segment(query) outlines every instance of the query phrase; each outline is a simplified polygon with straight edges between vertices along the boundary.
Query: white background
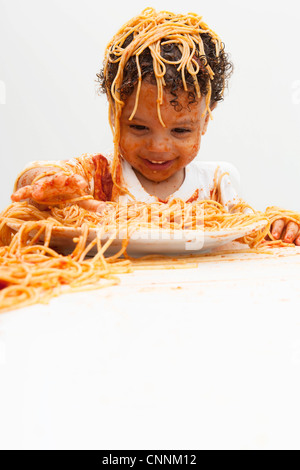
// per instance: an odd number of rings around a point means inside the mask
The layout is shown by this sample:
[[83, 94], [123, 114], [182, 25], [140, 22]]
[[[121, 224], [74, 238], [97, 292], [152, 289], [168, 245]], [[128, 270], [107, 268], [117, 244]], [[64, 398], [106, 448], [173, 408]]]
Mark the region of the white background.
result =
[[[38, 159], [72, 158], [86, 152], [104, 152], [113, 146], [107, 119], [106, 97], [97, 97], [95, 79], [101, 65], [106, 44], [121, 25], [149, 5], [149, 1], [127, 1], [101, 2], [97, 0], [76, 1], [72, 0], [26, 0], [0, 0], [0, 99], [0, 103], [1, 208], [8, 204], [15, 176], [27, 162]], [[235, 66], [235, 71], [225, 100], [214, 113], [215, 117], [203, 142], [200, 157], [204, 160], [226, 160], [235, 164], [240, 171], [242, 186], [241, 195], [259, 210], [271, 204], [299, 211], [300, 139], [299, 135], [300, 115], [299, 3], [295, 0], [277, 1], [255, 0], [246, 3], [237, 0], [192, 1], [154, 1], [150, 4], [157, 9], [181, 12], [196, 11], [222, 38]]]

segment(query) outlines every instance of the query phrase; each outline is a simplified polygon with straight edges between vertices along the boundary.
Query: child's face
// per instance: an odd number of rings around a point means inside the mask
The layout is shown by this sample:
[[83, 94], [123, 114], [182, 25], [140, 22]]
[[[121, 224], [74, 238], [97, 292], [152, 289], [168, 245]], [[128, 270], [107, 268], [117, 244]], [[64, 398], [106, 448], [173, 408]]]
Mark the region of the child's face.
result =
[[120, 152], [124, 159], [137, 171], [150, 181], [160, 182], [172, 177], [175, 173], [179, 172], [195, 158], [199, 150], [202, 136], [206, 131], [209, 118], [208, 114], [202, 117], [205, 107], [205, 97], [193, 104], [189, 105], [187, 92], [178, 93], [178, 101], [182, 106], [182, 111], [176, 111], [169, 101], [175, 98], [168, 92], [164, 90], [161, 111], [162, 118], [166, 127], [163, 127], [158, 117], [156, 104], [157, 96], [157, 86], [143, 81], [140, 94], [138, 107], [133, 120], [129, 121], [135, 104], [136, 91], [128, 98], [122, 112], [120, 123], [121, 128], [120, 143]]

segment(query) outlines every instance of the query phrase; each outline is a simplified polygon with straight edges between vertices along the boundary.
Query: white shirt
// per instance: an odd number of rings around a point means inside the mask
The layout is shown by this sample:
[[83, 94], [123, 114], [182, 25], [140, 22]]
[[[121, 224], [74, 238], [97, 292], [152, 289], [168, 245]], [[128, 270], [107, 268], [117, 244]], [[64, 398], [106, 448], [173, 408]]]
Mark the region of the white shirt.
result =
[[[203, 162], [193, 160], [185, 169], [185, 178], [180, 188], [168, 198], [168, 201], [177, 198], [181, 199], [186, 202], [194, 196], [197, 201], [211, 199], [211, 195], [214, 188], [214, 184], [215, 172], [219, 166], [218, 176], [225, 172], [230, 173], [222, 178], [220, 187], [221, 191], [221, 202], [227, 210], [239, 202], [240, 198], [238, 197], [237, 188], [239, 185], [239, 178], [237, 169], [232, 164], [225, 162]], [[121, 161], [123, 173], [123, 177], [127, 188], [132, 195], [139, 201], [149, 203], [157, 202], [157, 197], [149, 194], [143, 187], [130, 164], [123, 159]], [[121, 195], [120, 202], [127, 202], [129, 199], [129, 195]]]

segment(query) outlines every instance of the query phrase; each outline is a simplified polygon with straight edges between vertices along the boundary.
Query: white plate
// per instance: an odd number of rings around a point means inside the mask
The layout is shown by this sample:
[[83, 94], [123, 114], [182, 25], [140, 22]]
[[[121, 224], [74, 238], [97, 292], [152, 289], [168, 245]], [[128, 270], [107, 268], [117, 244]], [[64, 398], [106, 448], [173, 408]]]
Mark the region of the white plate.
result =
[[[231, 229], [216, 231], [185, 230], [171, 231], [156, 229], [146, 230], [142, 229], [135, 232], [131, 236], [127, 250], [129, 255], [166, 254], [172, 254], [195, 253], [206, 252], [262, 229], [267, 225], [267, 221], [260, 221], [238, 229]], [[64, 254], [71, 253], [75, 246], [73, 239], [78, 237], [82, 234], [81, 229], [66, 227], [55, 227], [52, 232], [51, 247]], [[120, 250], [122, 242], [122, 234], [118, 238], [113, 241], [106, 253], [110, 256]], [[89, 230], [88, 239], [88, 243], [95, 239], [98, 229], [93, 228]], [[21, 223], [9, 222], [8, 226], [17, 232], [20, 227]], [[109, 239], [107, 235], [101, 238], [102, 244]], [[90, 250], [89, 256], [95, 255], [96, 250]], [[37, 231], [32, 231], [29, 236], [33, 236]]]

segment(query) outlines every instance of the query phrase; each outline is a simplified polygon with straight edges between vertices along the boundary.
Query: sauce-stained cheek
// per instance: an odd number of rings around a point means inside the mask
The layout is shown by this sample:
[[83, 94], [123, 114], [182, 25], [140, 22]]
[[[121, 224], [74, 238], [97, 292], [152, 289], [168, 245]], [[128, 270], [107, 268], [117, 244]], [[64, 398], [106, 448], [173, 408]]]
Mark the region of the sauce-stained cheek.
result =
[[186, 162], [189, 163], [196, 157], [200, 149], [201, 142], [201, 138], [199, 136], [197, 139], [193, 139], [193, 141], [189, 143], [186, 143], [185, 147], [184, 154], [186, 157]]
[[146, 147], [146, 142], [142, 139], [140, 137], [138, 142], [134, 139], [125, 137], [120, 139], [120, 143], [119, 147], [120, 153], [126, 161], [136, 168], [141, 165], [140, 158], [143, 152]]
[[126, 158], [127, 154], [130, 158], [130, 155], [135, 153], [138, 149], [140, 145], [135, 140], [121, 134], [120, 145], [119, 144], [120, 151], [125, 158]]
[[190, 163], [197, 155], [199, 151], [200, 147], [200, 141], [197, 140], [190, 143], [186, 143], [183, 152], [184, 158], [186, 161], [186, 163]]
[[136, 153], [140, 147], [140, 144], [136, 144], [136, 143], [129, 142], [127, 145], [126, 149], [128, 153], [129, 152]]

